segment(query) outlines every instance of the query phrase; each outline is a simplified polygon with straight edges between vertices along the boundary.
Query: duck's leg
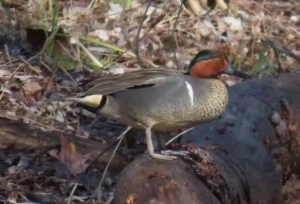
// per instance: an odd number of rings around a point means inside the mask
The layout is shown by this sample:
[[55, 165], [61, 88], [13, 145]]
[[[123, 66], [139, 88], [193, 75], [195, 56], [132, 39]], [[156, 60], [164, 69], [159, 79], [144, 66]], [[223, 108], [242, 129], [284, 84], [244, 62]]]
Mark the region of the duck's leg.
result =
[[154, 149], [153, 145], [152, 140], [151, 128], [146, 128], [145, 132], [146, 136], [147, 148], [148, 154], [152, 157], [157, 159], [170, 160], [176, 159], [178, 158], [174, 156], [170, 156], [159, 154], [154, 153]]

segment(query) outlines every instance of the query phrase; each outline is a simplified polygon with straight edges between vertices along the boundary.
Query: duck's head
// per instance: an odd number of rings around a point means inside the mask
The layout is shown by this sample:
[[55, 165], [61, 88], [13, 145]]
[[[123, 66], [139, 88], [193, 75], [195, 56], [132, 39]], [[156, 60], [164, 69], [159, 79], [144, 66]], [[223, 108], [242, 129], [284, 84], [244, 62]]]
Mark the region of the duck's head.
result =
[[231, 64], [232, 63], [229, 63], [226, 55], [223, 51], [219, 50], [203, 50], [198, 53], [190, 63], [188, 70], [188, 74], [189, 74], [195, 77], [202, 78], [211, 78], [225, 73], [226, 74], [237, 76], [241, 78], [248, 79], [252, 77], [242, 72], [235, 70]]

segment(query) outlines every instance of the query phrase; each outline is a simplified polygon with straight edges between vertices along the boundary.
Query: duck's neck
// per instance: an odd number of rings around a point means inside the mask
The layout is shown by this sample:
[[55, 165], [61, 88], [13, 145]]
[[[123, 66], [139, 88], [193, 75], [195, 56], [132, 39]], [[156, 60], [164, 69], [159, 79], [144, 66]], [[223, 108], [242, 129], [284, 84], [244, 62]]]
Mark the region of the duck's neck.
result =
[[[194, 76], [190, 74], [189, 70], [185, 72], [182, 73], [185, 75]], [[219, 79], [217, 78], [218, 76], [219, 75], [210, 77], [211, 80], [212, 79]], [[204, 77], [200, 77], [203, 79], [210, 79], [205, 77]], [[195, 77], [200, 79], [201, 78], [199, 77], [193, 76]]]

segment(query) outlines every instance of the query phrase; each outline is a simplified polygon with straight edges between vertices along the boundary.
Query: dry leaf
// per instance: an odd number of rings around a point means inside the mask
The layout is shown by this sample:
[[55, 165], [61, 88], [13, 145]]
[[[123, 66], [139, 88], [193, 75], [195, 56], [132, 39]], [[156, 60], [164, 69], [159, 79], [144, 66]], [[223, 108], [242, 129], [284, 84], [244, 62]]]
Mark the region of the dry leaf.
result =
[[107, 15], [109, 19], [115, 19], [119, 18], [122, 12], [123, 8], [123, 7], [118, 4], [114, 3], [110, 3], [110, 10], [109, 10]]
[[192, 10], [196, 16], [200, 16], [204, 14], [205, 12], [205, 11], [201, 6], [199, 1], [197, 0], [188, 0], [190, 6]]
[[104, 29], [98, 29], [94, 31], [95, 35], [101, 40], [105, 41], [109, 41], [109, 31]]
[[83, 155], [77, 152], [76, 153], [76, 149], [75, 145], [62, 136], [61, 139], [61, 149], [60, 153], [54, 150], [49, 151], [50, 155], [56, 158], [67, 167], [71, 174], [76, 175], [81, 173], [86, 169], [88, 165], [86, 161], [90, 159], [90, 155], [89, 154]]
[[230, 16], [226, 16], [222, 18], [225, 23], [228, 27], [230, 31], [239, 31], [243, 30], [242, 22], [240, 18], [235, 18]]
[[[224, 10], [228, 9], [228, 5], [227, 5], [226, 1], [222, 0], [217, 0], [217, 3], [218, 7], [222, 9], [223, 10]], [[229, 5], [229, 0], [228, 3]]]
[[34, 95], [42, 90], [42, 88], [38, 82], [34, 81], [30, 81], [24, 85], [23, 88], [23, 89], [27, 94]]
[[136, 202], [137, 194], [136, 193], [132, 193], [127, 197], [126, 202], [128, 204], [135, 204]]
[[6, 77], [12, 74], [11, 73], [11, 72], [7, 70], [1, 69], [0, 70], [0, 78]]

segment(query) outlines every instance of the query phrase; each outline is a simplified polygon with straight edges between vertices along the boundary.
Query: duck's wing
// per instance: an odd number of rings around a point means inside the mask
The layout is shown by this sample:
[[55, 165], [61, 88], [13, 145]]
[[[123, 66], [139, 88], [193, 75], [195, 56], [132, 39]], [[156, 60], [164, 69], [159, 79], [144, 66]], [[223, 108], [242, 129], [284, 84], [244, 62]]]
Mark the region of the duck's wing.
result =
[[88, 83], [85, 88], [88, 90], [85, 93], [85, 95], [99, 94], [103, 95], [107, 95], [115, 93], [122, 90], [131, 89], [141, 88], [146, 87], [163, 84], [172, 78], [182, 75], [183, 73], [177, 70], [165, 69], [143, 69], [119, 75], [111, 75], [99, 78]]

